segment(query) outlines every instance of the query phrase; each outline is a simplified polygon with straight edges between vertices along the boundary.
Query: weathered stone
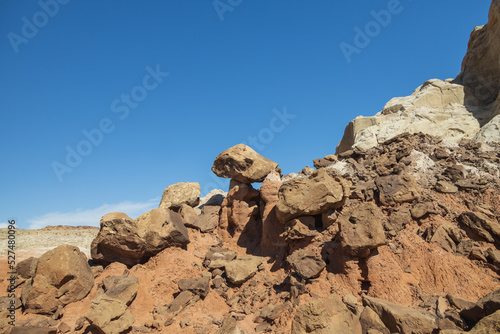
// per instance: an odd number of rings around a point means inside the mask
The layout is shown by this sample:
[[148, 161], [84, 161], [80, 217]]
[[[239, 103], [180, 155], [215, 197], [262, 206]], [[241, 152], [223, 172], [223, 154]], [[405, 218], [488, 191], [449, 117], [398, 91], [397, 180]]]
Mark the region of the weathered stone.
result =
[[279, 200], [279, 190], [282, 184], [280, 174], [276, 171], [272, 171], [263, 182], [260, 188], [260, 196], [263, 202], [261, 206], [262, 228], [262, 233], [260, 247], [263, 253], [272, 256], [277, 259], [284, 257], [286, 250], [286, 243], [281, 235], [284, 231], [284, 227], [278, 219], [276, 213], [276, 205]]
[[306, 304], [303, 304], [298, 307], [292, 323], [291, 334], [300, 334], [311, 333], [316, 334], [341, 333], [362, 334], [362, 329], [358, 319], [350, 312], [337, 295], [333, 294], [327, 297], [315, 300]]
[[32, 278], [35, 274], [38, 262], [38, 258], [31, 257], [19, 262], [16, 266], [16, 270], [17, 272], [22, 278], [27, 279]]
[[82, 299], [90, 292], [94, 282], [94, 276], [85, 256], [76, 246], [63, 245], [45, 253], [39, 258], [36, 273], [24, 290], [23, 303], [26, 310], [33, 313], [52, 314], [59, 308]]
[[315, 221], [314, 217], [307, 216], [296, 218], [291, 220], [285, 224], [285, 231], [281, 235], [286, 241], [293, 240], [299, 240], [308, 238], [312, 238], [318, 234], [317, 230], [315, 228]]
[[461, 238], [457, 240], [453, 240], [459, 238], [460, 233], [456, 227], [450, 224], [444, 224], [439, 226], [432, 237], [431, 236], [430, 242], [434, 243], [438, 245], [444, 249], [449, 252], [456, 252], [457, 248], [456, 243], [460, 242]]
[[436, 212], [434, 205], [432, 202], [424, 202], [422, 203], [417, 203], [412, 207], [411, 212], [412, 218], [416, 219], [420, 219], [425, 217], [429, 214], [435, 214]]
[[110, 334], [118, 334], [126, 331], [131, 327], [135, 320], [131, 313], [127, 309], [127, 305], [124, 303], [116, 299], [105, 294], [101, 294], [92, 301], [90, 310], [84, 315], [89, 322], [89, 323], [101, 333]]
[[385, 230], [387, 230], [390, 234], [394, 236], [398, 233], [408, 224], [412, 222], [411, 214], [409, 208], [403, 207], [392, 212], [388, 218], [388, 219], [384, 224]]
[[243, 144], [238, 144], [219, 154], [215, 160], [211, 170], [219, 177], [230, 178], [242, 183], [262, 182], [271, 171], [275, 170], [278, 164], [262, 156], [249, 147]]
[[394, 304], [378, 298], [363, 296], [363, 303], [377, 313], [385, 325], [392, 333], [411, 334], [431, 334], [436, 326], [436, 322], [435, 318], [424, 314], [414, 309]]
[[446, 181], [438, 181], [435, 186], [436, 191], [443, 193], [454, 193], [458, 192], [458, 187], [457, 187], [451, 183]]
[[464, 309], [460, 312], [460, 316], [465, 319], [471, 327], [481, 319], [496, 312], [496, 311], [500, 310], [500, 290], [496, 290], [488, 294], [476, 302], [474, 306]]
[[346, 212], [339, 218], [341, 242], [344, 251], [353, 256], [366, 257], [370, 254], [370, 250], [385, 244], [385, 233], [383, 228], [382, 213], [380, 209], [373, 203], [363, 203], [352, 208]]
[[349, 188], [344, 180], [339, 177], [333, 177], [329, 175], [325, 169], [320, 169], [308, 178], [296, 178], [282, 184], [279, 193], [279, 200], [276, 206], [277, 214], [278, 219], [283, 223], [300, 216], [309, 216], [319, 214], [328, 210], [341, 207], [349, 196]]
[[[184, 218], [184, 222], [186, 226], [194, 228], [199, 230], [204, 233], [210, 232], [214, 231], [217, 227], [219, 222], [219, 218], [220, 206], [211, 206], [205, 205], [201, 210], [200, 215], [193, 216], [194, 208], [192, 213], [188, 213], [189, 209], [185, 210], [185, 214], [188, 219]], [[181, 210], [181, 216], [183, 213]]]
[[388, 175], [390, 176], [379, 177], [374, 180], [378, 189], [380, 202], [384, 205], [394, 205], [398, 203], [412, 202], [420, 197], [420, 188], [413, 177], [410, 175]]
[[455, 296], [448, 294], [446, 297], [451, 305], [455, 307], [460, 310], [465, 309], [472, 308], [475, 304], [474, 302]]
[[200, 187], [199, 183], [195, 182], [185, 182], [174, 184], [169, 186], [165, 189], [160, 202], [159, 207], [165, 209], [178, 209], [184, 204], [188, 205], [193, 207], [199, 204], [200, 198]]
[[255, 275], [258, 271], [258, 267], [262, 262], [264, 258], [253, 256], [242, 256], [244, 257], [239, 257], [229, 262], [225, 266], [226, 276], [231, 283], [239, 285], [245, 282]]
[[389, 330], [384, 324], [380, 318], [378, 314], [369, 307], [365, 307], [362, 312], [360, 316], [360, 323], [363, 330], [363, 334], [367, 334], [369, 330], [376, 330], [380, 333], [385, 334], [390, 334]]
[[477, 239], [484, 240], [491, 243], [495, 243], [496, 245], [500, 245], [500, 225], [497, 220], [491, 219], [483, 214], [479, 212], [463, 212], [457, 219], [458, 221], [465, 230], [471, 239]]
[[175, 313], [184, 309], [193, 298], [195, 295], [191, 292], [192, 291], [186, 290], [178, 294], [169, 306], [168, 311], [168, 313]]
[[228, 318], [225, 318], [221, 327], [215, 334], [242, 334], [242, 332], [240, 329], [237, 325], [237, 321], [235, 318], [231, 317], [226, 317]]
[[294, 253], [287, 257], [287, 261], [297, 273], [300, 276], [307, 279], [313, 278], [319, 276], [322, 271], [326, 266], [325, 262], [311, 250], [299, 250], [294, 252]]
[[139, 281], [137, 277], [133, 276], [109, 276], [104, 278], [102, 284], [102, 293], [104, 293], [108, 296], [117, 300], [129, 306], [135, 298], [138, 291], [139, 285]]
[[211, 247], [205, 256], [204, 260], [203, 265], [211, 269], [223, 268], [228, 263], [236, 258], [236, 252], [230, 250], [225, 248], [217, 247]]
[[481, 319], [468, 333], [475, 334], [487, 334], [500, 333], [500, 310], [499, 310], [490, 315], [487, 316]]
[[181, 291], [190, 291], [198, 295], [204, 299], [208, 294], [210, 289], [210, 277], [203, 276], [205, 277], [194, 278], [190, 279], [182, 279], [177, 282], [178, 286]]

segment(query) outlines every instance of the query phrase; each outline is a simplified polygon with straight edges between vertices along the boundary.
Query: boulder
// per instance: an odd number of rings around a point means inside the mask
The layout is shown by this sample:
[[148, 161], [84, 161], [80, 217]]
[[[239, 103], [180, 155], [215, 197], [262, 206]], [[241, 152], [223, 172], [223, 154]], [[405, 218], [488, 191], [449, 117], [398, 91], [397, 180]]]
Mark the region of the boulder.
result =
[[320, 275], [320, 274], [326, 266], [325, 262], [311, 250], [299, 250], [294, 252], [294, 253], [287, 257], [287, 261], [292, 267], [297, 274], [303, 278], [307, 279], [314, 278]]
[[471, 239], [477, 240], [481, 240], [496, 244], [498, 248], [500, 245], [500, 223], [496, 219], [490, 218], [484, 214], [480, 212], [463, 212], [457, 219], [461, 226], [467, 233]]
[[255, 256], [242, 256], [244, 257], [239, 257], [229, 262], [225, 265], [225, 269], [226, 275], [229, 281], [234, 284], [238, 285], [242, 284], [251, 278], [257, 273], [259, 265], [263, 262], [263, 258]]
[[276, 206], [276, 211], [278, 219], [283, 223], [300, 216], [309, 216], [323, 213], [328, 210], [341, 207], [349, 196], [349, 187], [344, 179], [330, 176], [326, 169], [320, 169], [308, 178], [295, 178], [287, 182], [283, 183], [279, 191], [279, 200]]
[[210, 288], [210, 277], [204, 276], [196, 278], [188, 279], [182, 279], [177, 282], [178, 286], [181, 291], [190, 291], [195, 294], [199, 295], [200, 297], [204, 298], [208, 295]]
[[103, 283], [98, 290], [94, 299], [91, 304], [91, 308], [84, 316], [89, 322], [99, 333], [108, 334], [117, 334], [122, 333], [130, 329], [135, 320], [131, 313], [127, 309], [134, 299], [137, 293], [139, 287], [138, 278], [131, 276], [108, 276], [103, 281]]
[[440, 192], [441, 193], [454, 193], [458, 192], [458, 187], [451, 183], [446, 181], [438, 181], [435, 186], [436, 191]]
[[200, 215], [195, 217], [192, 223], [186, 223], [186, 226], [194, 228], [199, 230], [204, 233], [210, 232], [214, 231], [217, 227], [219, 222], [219, 213], [222, 207], [218, 206], [211, 206], [205, 205], [201, 210]]
[[262, 156], [249, 147], [243, 144], [238, 144], [219, 154], [215, 160], [211, 170], [219, 177], [230, 178], [242, 183], [262, 182], [271, 171], [275, 170], [278, 164]]
[[90, 291], [94, 283], [94, 276], [84, 253], [74, 246], [62, 245], [43, 254], [39, 259], [35, 276], [30, 281], [23, 289], [23, 303], [26, 311], [34, 313], [47, 314], [52, 314], [60, 308], [72, 303], [83, 299]]
[[420, 198], [421, 192], [420, 188], [412, 175], [389, 175], [389, 176], [377, 177], [375, 181], [379, 194], [379, 199], [382, 204], [388, 206], [406, 202], [412, 202]]
[[330, 296], [318, 299], [308, 303], [300, 305], [297, 309], [292, 323], [291, 334], [303, 334], [307, 333], [318, 334], [341, 333], [362, 334], [362, 329], [359, 320], [351, 313], [335, 293]]
[[360, 323], [363, 330], [363, 334], [367, 334], [371, 330], [376, 330], [380, 333], [385, 334], [390, 334], [389, 330], [384, 324], [376, 312], [369, 307], [365, 307], [362, 312], [360, 316]]
[[190, 302], [195, 296], [192, 292], [188, 290], [184, 290], [175, 297], [175, 298], [169, 306], [167, 312], [170, 313], [175, 313], [184, 309]]
[[199, 183], [195, 182], [182, 182], [184, 183], [179, 183], [168, 186], [164, 191], [159, 206], [160, 208], [177, 210], [184, 204], [188, 205], [193, 207], [199, 204], [200, 198], [200, 187]]
[[500, 333], [500, 310], [499, 310], [483, 318], [468, 332], [466, 333], [475, 334], [487, 334]]
[[305, 217], [300, 217], [293, 219], [289, 221], [285, 224], [285, 231], [281, 235], [284, 239], [288, 241], [293, 240], [299, 240], [303, 239], [312, 238], [319, 234], [315, 227], [315, 218], [311, 216], [303, 216]]
[[366, 202], [354, 207], [346, 212], [339, 218], [340, 226], [340, 230], [341, 244], [345, 252], [352, 256], [365, 257], [369, 255], [371, 250], [385, 244], [386, 240], [382, 218], [382, 213], [378, 206], [370, 202]]
[[471, 326], [475, 324], [480, 320], [485, 317], [490, 315], [500, 310], [500, 290], [496, 290], [488, 294], [479, 300], [472, 306], [462, 310], [459, 315]]
[[188, 232], [182, 221], [182, 217], [177, 213], [166, 209], [158, 208], [147, 212], [134, 220], [122, 213], [111, 213], [104, 216], [101, 220], [101, 227], [97, 236], [93, 241], [91, 247], [91, 253], [93, 260], [97, 263], [107, 265], [113, 262], [120, 262], [130, 266], [147, 261], [150, 257], [155, 255], [166, 248], [174, 246], [182, 247], [189, 243], [189, 237]]
[[211, 269], [219, 269], [224, 267], [230, 262], [235, 259], [237, 255], [236, 252], [230, 250], [222, 247], [215, 246], [210, 248], [206, 255], [204, 260], [203, 265]]
[[19, 262], [16, 266], [16, 270], [17, 272], [22, 278], [27, 279], [31, 278], [35, 275], [38, 262], [38, 258], [31, 257]]
[[364, 305], [369, 307], [376, 312], [385, 325], [392, 333], [411, 334], [432, 334], [436, 326], [436, 319], [429, 315], [424, 314], [415, 309], [398, 305], [381, 299], [367, 296], [363, 296], [363, 301]]
[[120, 262], [130, 266], [140, 263], [145, 251], [145, 245], [144, 241], [139, 235], [137, 222], [133, 220], [125, 214], [116, 212], [106, 214], [101, 218], [100, 225], [100, 230], [98, 234], [91, 244], [91, 257], [97, 263], [107, 265], [113, 262]]

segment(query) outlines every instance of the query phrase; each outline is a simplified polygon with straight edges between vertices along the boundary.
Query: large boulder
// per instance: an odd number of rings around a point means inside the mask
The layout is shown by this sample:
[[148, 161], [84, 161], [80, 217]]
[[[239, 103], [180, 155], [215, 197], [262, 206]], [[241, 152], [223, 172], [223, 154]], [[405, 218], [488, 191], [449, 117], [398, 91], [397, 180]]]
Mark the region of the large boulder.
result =
[[262, 156], [249, 147], [243, 144], [239, 144], [224, 151], [217, 156], [212, 167], [212, 171], [219, 177], [230, 178], [243, 183], [262, 182], [271, 171], [275, 170], [278, 164]]
[[303, 334], [307, 333], [318, 334], [343, 333], [360, 334], [363, 332], [359, 320], [349, 310], [335, 293], [327, 297], [315, 300], [306, 304], [300, 305], [297, 309], [292, 325], [291, 334]]
[[390, 176], [377, 177], [375, 180], [376, 185], [379, 192], [379, 200], [384, 205], [393, 205], [408, 202], [412, 202], [420, 198], [421, 194], [421, 191], [414, 177], [410, 175], [388, 175]]
[[192, 207], [196, 206], [200, 201], [200, 187], [199, 183], [195, 182], [186, 182], [182, 183], [179, 183], [168, 186], [164, 191], [159, 207], [166, 209], [173, 209], [177, 210], [184, 204], [188, 205]]
[[31, 284], [27, 284], [23, 289], [23, 305], [28, 312], [44, 314], [52, 314], [62, 307], [69, 304], [83, 299], [90, 291], [94, 283], [94, 275], [89, 265], [85, 254], [76, 247], [67, 245], [63, 245], [45, 253], [39, 258], [35, 276], [31, 280]]
[[93, 260], [97, 263], [107, 265], [113, 262], [120, 262], [130, 266], [147, 261], [150, 257], [155, 255], [166, 248], [174, 246], [186, 246], [189, 242], [189, 235], [180, 215], [173, 211], [161, 208], [157, 208], [150, 211], [133, 220], [125, 214], [121, 213], [111, 213], [104, 216], [101, 220], [101, 227], [97, 236], [93, 241], [91, 247], [91, 255]]
[[383, 225], [381, 209], [373, 203], [367, 202], [354, 207], [349, 210], [339, 218], [341, 243], [344, 251], [353, 256], [366, 257], [369, 255], [371, 250], [385, 244], [386, 239]]
[[339, 177], [331, 177], [324, 168], [317, 170], [314, 174], [307, 178], [295, 178], [287, 182], [283, 183], [279, 191], [279, 200], [276, 206], [276, 213], [279, 220], [283, 223], [297, 217], [314, 215], [322, 213], [330, 209], [338, 208], [342, 206], [349, 195], [349, 188], [346, 180]]
[[369, 307], [376, 312], [385, 325], [392, 333], [411, 334], [429, 334], [433, 333], [436, 326], [436, 319], [429, 315], [424, 314], [415, 309], [399, 305], [377, 298], [367, 296], [363, 296], [363, 301], [364, 305]]

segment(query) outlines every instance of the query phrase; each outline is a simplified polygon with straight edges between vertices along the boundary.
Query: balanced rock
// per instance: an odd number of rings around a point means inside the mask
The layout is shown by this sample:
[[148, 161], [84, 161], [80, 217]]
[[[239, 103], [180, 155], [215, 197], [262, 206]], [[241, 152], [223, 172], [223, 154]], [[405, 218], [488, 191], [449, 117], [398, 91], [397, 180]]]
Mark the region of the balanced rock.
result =
[[338, 208], [342, 206], [349, 195], [349, 188], [346, 181], [339, 177], [333, 177], [329, 175], [325, 169], [320, 169], [308, 178], [295, 178], [287, 182], [283, 183], [279, 191], [279, 200], [276, 206], [276, 211], [278, 219], [283, 223], [300, 216], [309, 216], [319, 214], [331, 209]]
[[43, 254], [39, 259], [35, 276], [29, 280], [31, 284], [26, 284], [22, 291], [23, 299], [23, 303], [26, 310], [33, 313], [52, 314], [59, 308], [82, 299], [89, 293], [94, 283], [94, 276], [84, 253], [74, 246], [62, 245]]
[[297, 273], [300, 277], [307, 279], [314, 278], [320, 275], [320, 274], [326, 266], [325, 262], [311, 250], [299, 250], [288, 256], [287, 261]]
[[211, 170], [219, 177], [230, 178], [243, 183], [262, 182], [271, 171], [275, 170], [278, 164], [262, 156], [249, 147], [243, 144], [238, 144], [219, 154], [215, 160]]
[[353, 256], [366, 257], [370, 254], [370, 250], [385, 244], [385, 234], [382, 219], [382, 213], [380, 208], [373, 203], [367, 202], [354, 207], [345, 213], [339, 218], [341, 242], [344, 251]]
[[309, 333], [318, 334], [341, 333], [362, 334], [362, 329], [359, 320], [352, 314], [336, 294], [330, 296], [315, 300], [306, 304], [303, 304], [298, 307], [293, 320], [291, 334], [302, 334]]
[[263, 262], [263, 258], [254, 256], [242, 256], [244, 257], [239, 257], [231, 261], [225, 265], [226, 276], [231, 283], [239, 285], [242, 284], [251, 278], [257, 273], [259, 265]]
[[168, 186], [164, 191], [159, 207], [166, 209], [178, 209], [184, 204], [188, 205], [193, 207], [199, 204], [200, 198], [200, 187], [199, 183], [195, 182], [185, 182], [183, 183], [179, 183]]

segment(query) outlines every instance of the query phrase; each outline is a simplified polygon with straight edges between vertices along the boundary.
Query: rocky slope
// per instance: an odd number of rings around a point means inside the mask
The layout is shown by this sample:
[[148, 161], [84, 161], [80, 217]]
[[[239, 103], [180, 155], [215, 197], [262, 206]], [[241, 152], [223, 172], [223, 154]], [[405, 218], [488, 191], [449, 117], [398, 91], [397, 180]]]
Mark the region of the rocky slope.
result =
[[471, 35], [466, 56], [463, 61], [461, 73], [455, 78], [443, 81], [437, 79], [429, 80], [415, 90], [411, 96], [394, 98], [386, 104], [382, 111], [371, 117], [365, 117], [359, 116], [347, 125], [343, 138], [337, 147], [337, 153], [341, 153], [354, 147], [365, 149], [373, 147], [397, 135], [404, 133], [416, 133], [421, 132], [442, 137], [457, 142], [463, 139], [473, 139], [485, 142], [500, 142], [500, 5], [500, 1], [493, 0], [489, 14], [489, 21], [486, 25], [475, 28]]
[[[498, 56], [498, 0], [493, 0], [489, 24], [474, 31], [461, 73], [454, 82], [433, 80], [423, 85], [411, 97], [392, 100], [381, 115], [351, 123], [352, 143], [344, 140], [337, 154], [314, 160], [314, 169], [306, 167], [297, 174], [282, 175], [277, 163], [263, 157], [244, 144], [231, 147], [215, 158], [212, 170], [217, 176], [231, 178], [228, 192], [215, 191], [200, 200], [200, 186], [195, 182], [174, 184], [165, 189], [159, 207], [133, 219], [125, 213], [110, 213], [101, 218], [100, 229], [46, 228], [32, 235], [23, 231], [19, 235], [19, 245], [26, 244], [48, 231], [69, 237], [58, 241], [53, 236], [47, 250], [20, 254], [15, 282], [5, 275], [0, 282], [0, 333], [292, 333], [419, 334], [500, 333], [500, 144], [493, 138], [499, 86], [491, 80], [492, 91], [485, 95], [477, 84], [478, 77], [490, 73]], [[9, 271], [5, 257], [0, 263], [2, 276]], [[16, 327], [8, 325], [12, 314], [16, 316]], [[439, 118], [441, 131], [432, 126]], [[259, 190], [252, 184], [262, 182]]]

